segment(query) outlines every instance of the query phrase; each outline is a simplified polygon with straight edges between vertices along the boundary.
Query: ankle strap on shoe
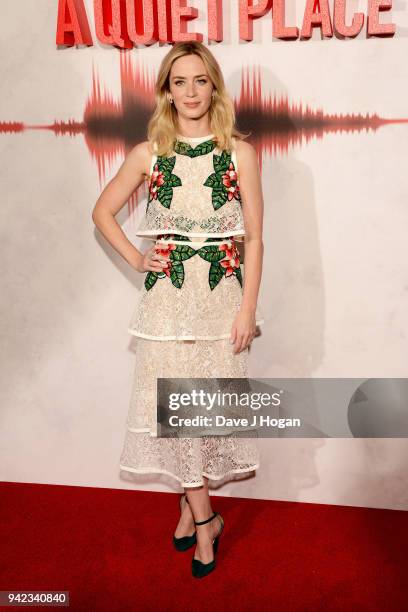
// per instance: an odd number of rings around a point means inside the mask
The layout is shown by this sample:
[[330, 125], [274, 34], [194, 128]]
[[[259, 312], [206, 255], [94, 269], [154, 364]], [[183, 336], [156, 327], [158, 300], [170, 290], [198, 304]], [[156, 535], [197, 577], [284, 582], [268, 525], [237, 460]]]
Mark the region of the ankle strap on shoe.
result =
[[197, 522], [198, 521], [194, 521], [195, 525], [200, 525], [205, 524], [209, 522], [215, 518], [218, 514], [218, 512], [214, 512], [212, 516], [209, 518], [205, 520]]

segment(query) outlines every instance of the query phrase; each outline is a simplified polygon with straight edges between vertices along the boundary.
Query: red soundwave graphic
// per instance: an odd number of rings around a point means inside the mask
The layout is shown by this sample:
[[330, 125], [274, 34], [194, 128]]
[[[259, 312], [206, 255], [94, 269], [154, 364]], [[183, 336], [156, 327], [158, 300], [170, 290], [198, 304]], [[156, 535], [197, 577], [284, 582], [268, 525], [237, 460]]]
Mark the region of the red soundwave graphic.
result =
[[250, 131], [254, 134], [249, 140], [257, 150], [260, 166], [262, 172], [262, 161], [264, 152], [273, 153], [286, 153], [290, 147], [303, 142], [307, 143], [314, 138], [322, 139], [325, 133], [368, 131], [375, 131], [380, 127], [387, 124], [408, 123], [408, 118], [388, 119], [382, 118], [377, 114], [329, 114], [320, 109], [312, 109], [308, 105], [296, 104], [290, 104], [287, 95], [278, 100], [276, 96], [269, 94], [266, 99], [262, 92], [262, 81], [259, 68], [253, 70], [251, 81], [248, 71], [241, 77], [241, 88], [239, 98], [234, 102], [236, 109], [238, 123], [242, 131]]
[[[146, 126], [154, 107], [154, 92], [155, 74], [150, 74], [140, 65], [134, 66], [128, 51], [119, 52], [121, 92], [119, 100], [103, 88], [94, 67], [92, 73], [92, 89], [85, 106], [83, 120], [56, 121], [48, 125], [27, 125], [21, 122], [0, 122], [0, 133], [22, 132], [28, 129], [52, 130], [57, 135], [75, 135], [83, 133], [90, 153], [97, 165], [100, 187], [105, 181], [107, 170], [118, 157], [123, 159], [136, 143], [146, 139]], [[269, 93], [266, 97], [262, 91], [261, 69], [258, 67], [242, 71], [239, 97], [233, 100], [239, 129], [246, 133], [250, 132], [249, 140], [257, 151], [261, 172], [264, 153], [283, 154], [296, 145], [306, 143], [315, 138], [321, 139], [325, 133], [337, 132], [376, 131], [380, 126], [392, 123], [406, 123], [408, 119], [384, 119], [375, 114], [327, 114], [321, 109], [312, 109], [307, 105], [290, 103], [287, 97], [278, 97]], [[131, 210], [138, 203], [138, 191], [143, 190], [143, 198], [147, 192], [145, 182], [133, 195], [129, 203]]]
[[0, 122], [0, 132], [3, 133], [16, 133], [24, 131], [25, 128], [24, 123], [20, 122]]
[[[87, 101], [84, 114], [84, 121], [86, 125], [85, 139], [89, 150], [97, 164], [100, 184], [105, 178], [107, 161], [111, 163], [119, 155], [123, 158], [135, 144], [146, 139], [146, 126], [154, 106], [154, 87], [155, 79], [154, 75], [148, 75], [141, 70], [135, 70], [132, 66], [129, 55], [124, 52], [120, 51], [120, 69], [121, 97], [120, 101], [114, 101], [112, 95], [102, 90], [100, 81], [94, 69], [92, 77], [92, 92]], [[137, 191], [129, 204], [133, 207], [137, 202]], [[141, 188], [146, 191], [144, 184]]]

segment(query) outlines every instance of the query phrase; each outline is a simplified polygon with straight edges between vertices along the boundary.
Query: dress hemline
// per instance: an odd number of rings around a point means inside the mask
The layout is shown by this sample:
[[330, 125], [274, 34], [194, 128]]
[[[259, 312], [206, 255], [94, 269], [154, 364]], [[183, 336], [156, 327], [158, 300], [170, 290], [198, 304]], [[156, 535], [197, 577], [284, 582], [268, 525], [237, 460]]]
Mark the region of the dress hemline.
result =
[[[131, 328], [128, 328], [128, 332], [133, 335], [143, 338], [161, 341], [180, 340], [180, 341], [187, 340], [211, 340], [226, 339], [230, 337], [230, 332], [214, 336], [206, 335], [208, 336], [189, 335], [175, 336], [177, 335], [167, 336], [156, 336], [137, 331]], [[265, 323], [265, 320], [263, 318], [255, 321], [256, 325], [260, 325]]]
[[[182, 487], [199, 487], [204, 485], [204, 482], [200, 483], [186, 483], [179, 477], [166, 469], [154, 468], [134, 468], [120, 464], [119, 465], [120, 469], [128, 472], [142, 474], [165, 474], [174, 478], [180, 483]], [[261, 464], [257, 463], [247, 468], [238, 468], [230, 471], [224, 474], [215, 476], [206, 472], [202, 472], [202, 475], [208, 478], [208, 479], [217, 481], [234, 474], [251, 472], [259, 468]]]

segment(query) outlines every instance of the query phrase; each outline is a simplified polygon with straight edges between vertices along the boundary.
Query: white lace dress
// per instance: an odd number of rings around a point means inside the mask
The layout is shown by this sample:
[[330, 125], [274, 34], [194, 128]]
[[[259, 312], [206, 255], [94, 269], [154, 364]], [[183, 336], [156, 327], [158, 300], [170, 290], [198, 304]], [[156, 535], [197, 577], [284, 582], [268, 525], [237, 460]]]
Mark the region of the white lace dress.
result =
[[[231, 435], [204, 436], [197, 438], [157, 438], [157, 378], [248, 378], [248, 349], [236, 354], [229, 340], [233, 320], [241, 305], [244, 276], [236, 241], [242, 241], [245, 234], [235, 152], [219, 151], [212, 134], [198, 138], [177, 137], [172, 155], [165, 157], [153, 156], [150, 170], [149, 195], [145, 214], [136, 234], [154, 239], [157, 251], [170, 255], [170, 267], [159, 273], [147, 272], [143, 288], [129, 325], [129, 332], [137, 338], [134, 375], [123, 449], [120, 460], [120, 469], [137, 474], [160, 473], [173, 477], [184, 487], [202, 486], [204, 475], [211, 480], [231, 480], [260, 466], [257, 439]], [[258, 307], [256, 314], [256, 324], [262, 324], [264, 320]]]

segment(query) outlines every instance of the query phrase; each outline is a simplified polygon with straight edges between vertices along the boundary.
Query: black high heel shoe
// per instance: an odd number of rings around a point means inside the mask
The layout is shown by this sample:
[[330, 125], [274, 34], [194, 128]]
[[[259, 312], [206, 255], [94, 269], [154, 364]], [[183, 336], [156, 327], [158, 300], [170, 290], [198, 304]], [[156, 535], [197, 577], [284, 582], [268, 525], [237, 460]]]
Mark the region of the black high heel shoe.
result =
[[[192, 547], [196, 542], [196, 531], [192, 535], [188, 536], [184, 536], [177, 539], [173, 534], [173, 543], [175, 547], [178, 551], [185, 551]], [[180, 511], [183, 508], [182, 503], [183, 497], [186, 503], [189, 503], [187, 498], [184, 493], [180, 498]]]
[[216, 554], [218, 550], [219, 539], [222, 533], [224, 526], [224, 521], [222, 516], [218, 512], [214, 512], [211, 517], [203, 521], [197, 522], [195, 520], [195, 525], [200, 525], [205, 524], [209, 522], [218, 516], [221, 522], [221, 527], [219, 532], [213, 540], [213, 545], [214, 559], [208, 563], [205, 564], [201, 561], [193, 557], [192, 562], [192, 575], [197, 578], [200, 578], [205, 576], [215, 569], [216, 563]]

